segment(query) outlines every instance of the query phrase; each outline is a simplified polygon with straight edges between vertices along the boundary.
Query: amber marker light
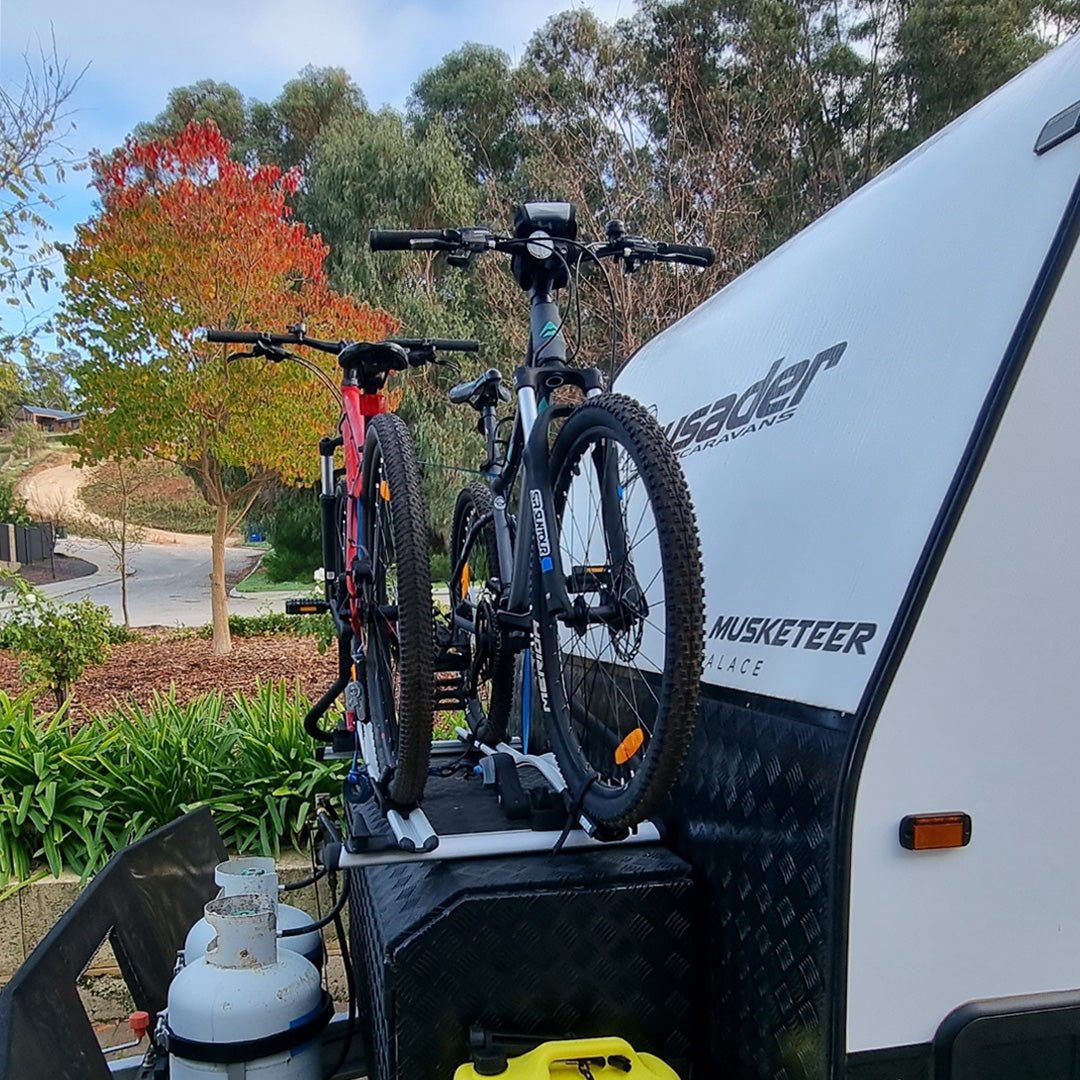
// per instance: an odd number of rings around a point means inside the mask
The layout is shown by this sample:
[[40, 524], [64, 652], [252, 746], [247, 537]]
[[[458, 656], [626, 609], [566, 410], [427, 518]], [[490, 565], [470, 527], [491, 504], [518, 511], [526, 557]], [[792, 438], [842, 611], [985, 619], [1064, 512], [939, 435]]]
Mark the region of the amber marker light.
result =
[[900, 821], [899, 838], [901, 846], [908, 850], [938, 850], [964, 847], [970, 842], [972, 829], [971, 817], [966, 813], [957, 813], [907, 815]]

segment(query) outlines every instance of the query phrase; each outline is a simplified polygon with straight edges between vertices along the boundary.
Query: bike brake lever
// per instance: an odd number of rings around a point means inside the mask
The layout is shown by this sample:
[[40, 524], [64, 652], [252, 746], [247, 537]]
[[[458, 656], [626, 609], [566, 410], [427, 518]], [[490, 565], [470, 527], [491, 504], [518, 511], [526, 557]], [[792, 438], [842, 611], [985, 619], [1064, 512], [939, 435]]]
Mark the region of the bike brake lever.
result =
[[424, 346], [416, 348], [410, 349], [408, 355], [408, 367], [418, 367], [434, 361], [436, 357], [436, 351], [434, 346]]

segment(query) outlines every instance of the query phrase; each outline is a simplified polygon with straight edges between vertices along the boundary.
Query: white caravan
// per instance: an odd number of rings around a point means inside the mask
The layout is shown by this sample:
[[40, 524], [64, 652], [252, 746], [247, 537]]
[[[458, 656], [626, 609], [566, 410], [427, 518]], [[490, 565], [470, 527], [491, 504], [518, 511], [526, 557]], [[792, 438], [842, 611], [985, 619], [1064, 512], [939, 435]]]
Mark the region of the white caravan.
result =
[[682, 461], [695, 497], [707, 575], [707, 645], [700, 730], [670, 816], [676, 848], [704, 873], [710, 897], [710, 1044], [718, 1075], [742, 1077], [965, 1078], [1080, 1077], [1080, 501], [1080, 253], [1080, 39], [1073, 39], [1019, 76], [638, 351], [615, 385], [652, 405]]

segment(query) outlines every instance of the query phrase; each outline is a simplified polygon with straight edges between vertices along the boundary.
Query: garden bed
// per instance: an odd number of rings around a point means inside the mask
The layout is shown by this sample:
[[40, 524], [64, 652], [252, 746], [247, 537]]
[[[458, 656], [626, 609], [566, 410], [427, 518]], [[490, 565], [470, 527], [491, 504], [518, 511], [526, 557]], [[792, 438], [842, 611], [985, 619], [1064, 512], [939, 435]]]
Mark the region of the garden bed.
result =
[[[233, 651], [225, 657], [212, 657], [210, 640], [178, 636], [165, 630], [159, 637], [147, 632], [140, 640], [115, 646], [107, 663], [88, 668], [76, 684], [71, 707], [71, 718], [81, 720], [91, 713], [110, 711], [115, 701], [125, 703], [133, 699], [145, 707], [156, 692], [164, 693], [174, 684], [179, 702], [186, 702], [198, 695], [215, 691], [253, 693], [257, 683], [286, 679], [292, 689], [299, 680], [300, 691], [311, 700], [317, 700], [336, 678], [336, 649], [320, 654], [315, 638], [280, 635], [248, 638], [233, 637]], [[0, 650], [0, 689], [13, 696], [19, 689], [18, 663], [10, 653]], [[38, 703], [43, 712], [50, 709], [49, 695], [39, 696]]]

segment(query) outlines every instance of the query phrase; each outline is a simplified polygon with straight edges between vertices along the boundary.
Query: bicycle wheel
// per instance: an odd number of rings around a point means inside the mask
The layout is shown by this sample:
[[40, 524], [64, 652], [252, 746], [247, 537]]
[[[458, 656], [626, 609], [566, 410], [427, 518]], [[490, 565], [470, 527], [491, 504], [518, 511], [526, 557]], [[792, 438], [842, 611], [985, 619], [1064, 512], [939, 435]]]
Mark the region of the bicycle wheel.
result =
[[[514, 658], [507, 648], [496, 618], [496, 599], [489, 586], [490, 579], [500, 576], [495, 524], [490, 519], [476, 535], [462, 569], [449, 584], [454, 613], [472, 624], [472, 631], [458, 629], [458, 639], [467, 644], [470, 663], [464, 686], [466, 715], [478, 739], [492, 746], [506, 738], [514, 690]], [[452, 573], [464, 553], [469, 534], [475, 523], [492, 513], [493, 497], [489, 488], [482, 483], [471, 483], [458, 494], [453, 520], [450, 554]]]
[[378, 779], [383, 782], [390, 802], [400, 809], [409, 810], [419, 802], [426, 782], [432, 735], [434, 634], [428, 535], [418, 467], [411, 438], [403, 421], [394, 414], [378, 414], [368, 424], [364, 447], [361, 528], [363, 547], [371, 563], [371, 579], [364, 589], [362, 620], [369, 708], [376, 727]]
[[636, 402], [620, 394], [603, 394], [582, 404], [569, 416], [553, 444], [550, 463], [556, 520], [551, 541], [554, 570], [563, 574], [577, 618], [561, 621], [548, 612], [541, 568], [534, 569], [534, 608], [550, 737], [570, 792], [594, 823], [618, 828], [639, 822], [655, 811], [671, 787], [686, 756], [695, 723], [704, 648], [703, 579], [696, 522], [685, 478], [657, 422]]

